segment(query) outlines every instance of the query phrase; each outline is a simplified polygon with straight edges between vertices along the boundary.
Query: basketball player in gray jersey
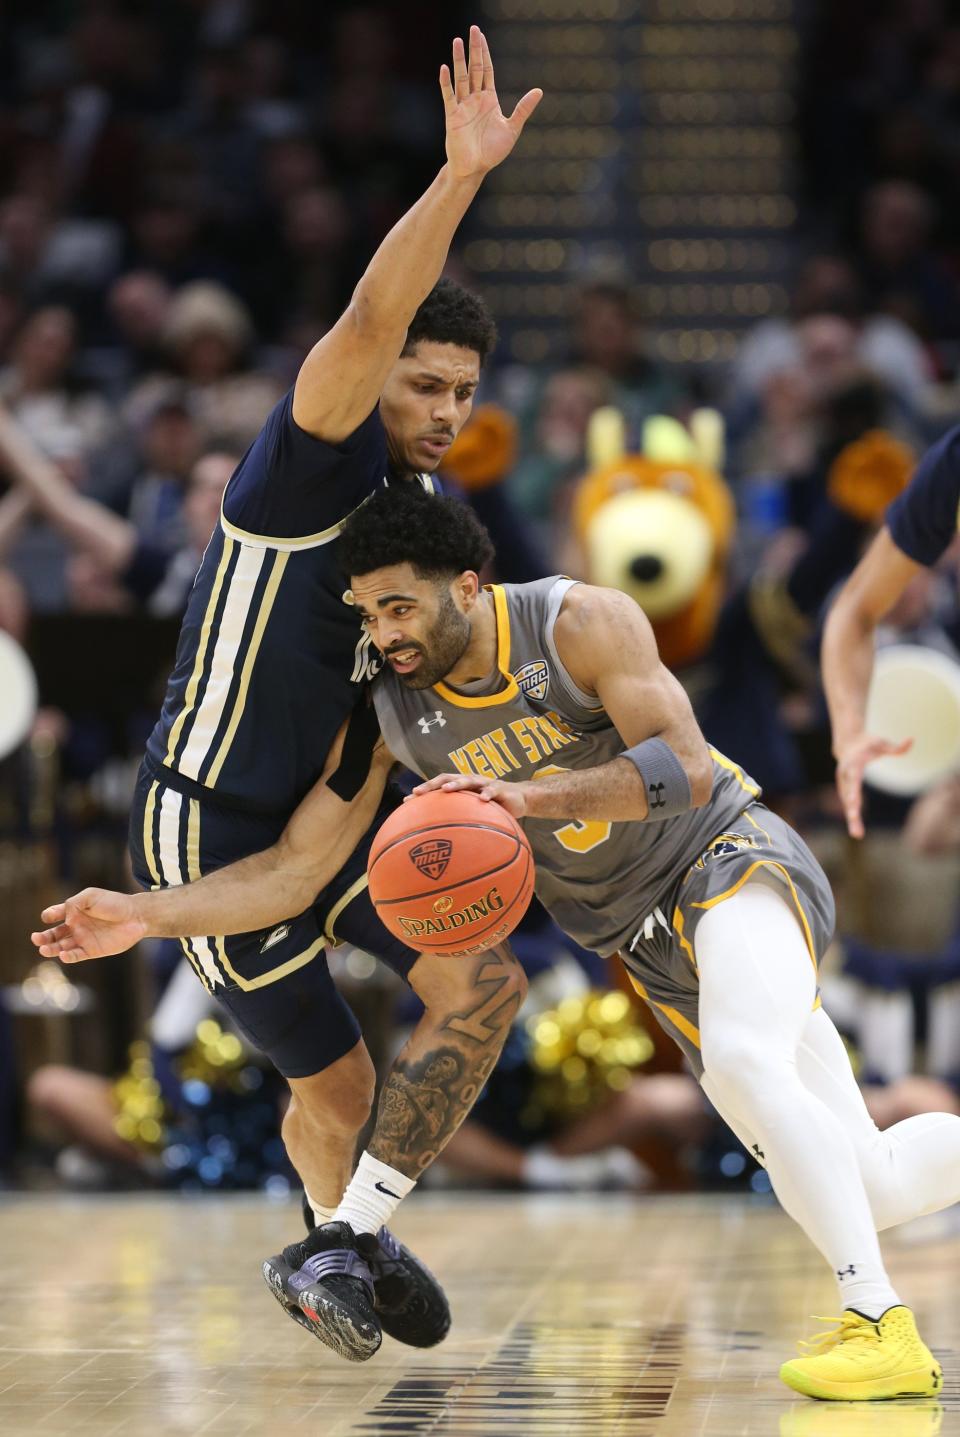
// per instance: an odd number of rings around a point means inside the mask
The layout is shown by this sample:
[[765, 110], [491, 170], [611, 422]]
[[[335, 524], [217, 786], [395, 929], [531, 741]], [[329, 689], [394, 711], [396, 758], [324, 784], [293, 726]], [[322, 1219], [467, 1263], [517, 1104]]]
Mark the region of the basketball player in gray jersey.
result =
[[[699, 983], [691, 949], [699, 918], [732, 889], [755, 874], [789, 896], [808, 941], [814, 966], [830, 940], [833, 922], [833, 898], [824, 874], [796, 833], [758, 802], [760, 789], [737, 765], [702, 742], [679, 685], [664, 671], [663, 705], [678, 730], [689, 730], [689, 755], [683, 764], [663, 738], [651, 738], [641, 758], [648, 811], [645, 819], [556, 821], [565, 805], [542, 786], [521, 806], [502, 785], [597, 769], [624, 754], [624, 739], [596, 694], [584, 692], [563, 662], [556, 640], [558, 619], [570, 620], [588, 600], [586, 588], [565, 577], [549, 577], [524, 585], [493, 586], [486, 601], [497, 623], [497, 665], [486, 678], [454, 687], [448, 678], [427, 688], [406, 682], [391, 665], [373, 692], [386, 747], [409, 769], [433, 779], [415, 790], [470, 788], [502, 801], [521, 819], [536, 860], [536, 893], [564, 932], [605, 957], [620, 952], [634, 986], [649, 1003], [658, 1021], [683, 1049], [698, 1076], [703, 1073], [698, 1028]], [[550, 816], [536, 817], [541, 795]], [[628, 606], [611, 594], [615, 614]]]
[[825, 1399], [858, 1400], [937, 1393], [943, 1376], [884, 1270], [876, 1232], [960, 1199], [960, 1118], [940, 1113], [912, 1119], [880, 1134], [866, 1112], [840, 1038], [818, 1001], [816, 967], [831, 933], [832, 903], [826, 879], [798, 836], [760, 803], [758, 788], [736, 764], [708, 748], [680, 684], [661, 666], [647, 619], [627, 596], [558, 578], [485, 590], [477, 575], [492, 553], [487, 535], [467, 507], [400, 485], [376, 493], [347, 522], [341, 543], [351, 600], [387, 664], [373, 691], [386, 744], [375, 750], [365, 788], [349, 805], [321, 782], [309, 794], [275, 847], [183, 887], [128, 896], [88, 890], [57, 912], [58, 926], [34, 937], [45, 954], [73, 961], [121, 949], [142, 935], [260, 928], [308, 903], [353, 823], [370, 822], [392, 755], [426, 776], [420, 789], [471, 789], [509, 809], [525, 827], [537, 859], [537, 892], [570, 934], [604, 954], [620, 950], [636, 988], [687, 1052], [711, 1101], [768, 1171], [777, 1196], [835, 1270], [842, 1313], [817, 1354], [785, 1362], [780, 1376], [798, 1391]]

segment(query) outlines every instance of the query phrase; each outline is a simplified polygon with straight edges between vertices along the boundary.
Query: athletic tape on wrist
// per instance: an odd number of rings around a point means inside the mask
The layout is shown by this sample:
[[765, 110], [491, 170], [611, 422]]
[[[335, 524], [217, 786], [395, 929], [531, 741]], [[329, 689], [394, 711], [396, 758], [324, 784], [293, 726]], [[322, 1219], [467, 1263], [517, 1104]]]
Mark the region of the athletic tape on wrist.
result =
[[648, 821], [660, 821], [675, 817], [690, 810], [692, 806], [692, 795], [688, 777], [676, 754], [665, 741], [651, 737], [620, 754], [635, 765], [644, 782], [648, 803]]

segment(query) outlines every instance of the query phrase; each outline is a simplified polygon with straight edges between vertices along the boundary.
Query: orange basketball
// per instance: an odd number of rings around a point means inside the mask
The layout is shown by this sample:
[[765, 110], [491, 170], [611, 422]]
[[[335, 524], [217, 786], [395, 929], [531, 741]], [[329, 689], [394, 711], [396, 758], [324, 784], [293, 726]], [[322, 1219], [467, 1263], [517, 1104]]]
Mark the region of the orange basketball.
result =
[[380, 828], [371, 847], [367, 867], [370, 895], [382, 922], [395, 935], [415, 950], [458, 956], [478, 954], [500, 942], [516, 927], [529, 903], [534, 885], [534, 862], [529, 842], [514, 817], [498, 803], [483, 801], [475, 793], [435, 791], [411, 799], [395, 811]]

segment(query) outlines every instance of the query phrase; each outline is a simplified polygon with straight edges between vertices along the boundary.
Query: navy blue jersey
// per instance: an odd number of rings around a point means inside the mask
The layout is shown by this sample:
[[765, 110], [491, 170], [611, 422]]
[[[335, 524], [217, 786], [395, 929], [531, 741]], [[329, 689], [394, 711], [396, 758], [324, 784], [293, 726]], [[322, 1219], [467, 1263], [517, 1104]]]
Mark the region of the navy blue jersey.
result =
[[381, 664], [353, 609], [342, 600], [348, 583], [339, 568], [337, 540], [347, 517], [388, 477], [387, 440], [377, 409], [340, 446], [309, 436], [292, 418], [292, 391], [277, 404], [226, 487], [220, 523], [207, 547], [189, 600], [161, 716], [147, 743], [148, 763], [175, 787], [178, 777], [252, 808], [284, 815], [292, 811], [317, 780], [337, 729], [355, 704], [361, 687]]
[[937, 562], [956, 535], [960, 521], [960, 426], [955, 426], [928, 450], [921, 461], [909, 485], [887, 509], [886, 524], [897, 547], [908, 557], [921, 564], [929, 566]]

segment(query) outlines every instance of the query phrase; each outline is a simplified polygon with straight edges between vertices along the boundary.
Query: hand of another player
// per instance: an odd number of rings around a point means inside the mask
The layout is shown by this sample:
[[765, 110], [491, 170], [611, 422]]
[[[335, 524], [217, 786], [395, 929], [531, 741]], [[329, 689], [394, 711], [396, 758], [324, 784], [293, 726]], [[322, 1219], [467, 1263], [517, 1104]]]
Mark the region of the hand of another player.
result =
[[431, 792], [439, 791], [452, 792], [474, 791], [482, 800], [497, 802], [517, 819], [522, 819], [527, 814], [526, 786], [525, 782], [509, 783], [484, 778], [478, 775], [446, 774], [439, 775], [416, 786], [408, 798], [413, 798]]
[[46, 908], [41, 915], [42, 921], [54, 925], [43, 931], [31, 933], [31, 940], [43, 957], [56, 958], [65, 963], [74, 963], [124, 952], [146, 936], [146, 924], [137, 912], [134, 895], [95, 888], [88, 888], [62, 902]]
[[525, 124], [539, 103], [543, 92], [538, 89], [529, 90], [519, 101], [509, 118], [503, 115], [495, 88], [493, 65], [485, 37], [477, 25], [470, 27], [469, 58], [465, 54], [463, 42], [458, 36], [453, 43], [452, 71], [444, 64], [440, 71], [440, 83], [446, 118], [446, 151], [451, 174], [459, 179], [482, 176], [502, 162], [512, 150]]
[[852, 837], [859, 839], [864, 837], [864, 827], [862, 817], [862, 790], [865, 767], [871, 762], [881, 757], [902, 755], [911, 748], [913, 740], [909, 738], [896, 743], [884, 739], [862, 734], [848, 744], [837, 759], [836, 782], [848, 831]]

